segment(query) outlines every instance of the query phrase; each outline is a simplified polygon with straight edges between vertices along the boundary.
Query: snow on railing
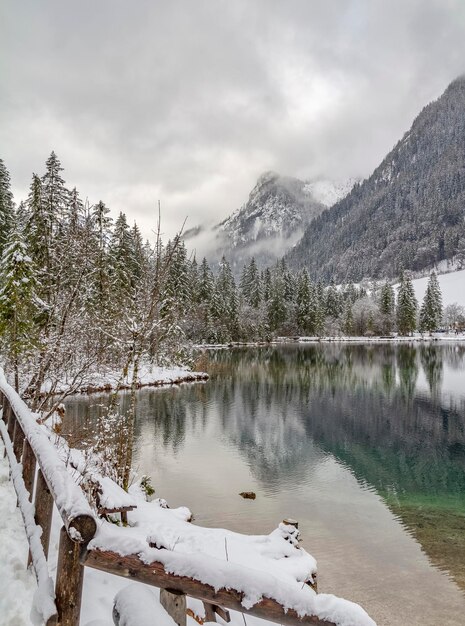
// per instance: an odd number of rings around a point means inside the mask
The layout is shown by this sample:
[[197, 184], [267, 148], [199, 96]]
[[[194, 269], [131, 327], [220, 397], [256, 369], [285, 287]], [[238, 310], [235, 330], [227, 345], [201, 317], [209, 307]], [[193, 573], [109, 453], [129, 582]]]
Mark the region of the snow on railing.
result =
[[272, 622], [294, 626], [309, 624], [316, 626], [377, 626], [360, 605], [329, 594], [318, 594], [306, 584], [292, 585], [276, 578], [270, 574], [230, 562], [196, 553], [179, 553], [164, 549], [136, 546], [134, 540], [125, 536], [124, 529], [107, 524], [101, 527], [82, 558], [83, 565], [199, 599], [205, 603], [249, 614]]
[[42, 426], [38, 424], [31, 411], [6, 380], [3, 370], [0, 367], [0, 390], [7, 400], [24, 436], [30, 445], [46, 483], [64, 523], [66, 529], [71, 539], [78, 542], [88, 542], [94, 535], [96, 531], [96, 518], [83, 492], [70, 475], [66, 467], [60, 458], [56, 449]]

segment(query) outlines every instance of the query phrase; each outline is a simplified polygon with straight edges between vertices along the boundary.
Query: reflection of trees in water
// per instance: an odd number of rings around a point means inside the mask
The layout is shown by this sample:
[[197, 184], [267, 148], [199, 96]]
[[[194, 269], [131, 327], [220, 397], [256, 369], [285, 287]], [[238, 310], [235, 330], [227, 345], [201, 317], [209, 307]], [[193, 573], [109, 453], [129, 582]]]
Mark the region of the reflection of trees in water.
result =
[[[463, 398], [441, 399], [440, 392], [444, 361], [463, 368], [463, 350], [458, 358], [455, 348], [427, 344], [417, 347], [407, 345], [370, 348], [365, 346], [335, 347], [314, 347], [287, 353], [285, 349], [268, 365], [269, 355], [255, 352], [235, 359], [234, 375], [239, 380], [236, 412], [227, 429], [231, 439], [245, 454], [257, 479], [267, 486], [285, 481], [288, 476], [296, 482], [307, 480], [322, 457], [321, 450], [332, 454], [350, 468], [358, 479], [374, 486], [393, 511], [413, 533], [435, 565], [448, 571], [461, 587], [465, 589], [465, 408]], [[432, 396], [415, 392], [420, 366], [424, 372]], [[223, 380], [216, 383], [220, 402]], [[253, 409], [254, 420], [247, 419]]]
[[399, 373], [400, 383], [400, 389], [404, 398], [409, 401], [413, 396], [415, 391], [418, 374], [417, 351], [414, 347], [407, 345], [399, 345], [397, 352], [397, 368]]
[[[158, 391], [150, 393], [145, 390], [139, 394], [138, 400], [135, 439], [137, 446], [137, 441], [140, 440], [141, 431], [141, 427], [147, 417], [153, 421], [154, 436], [160, 435], [163, 445], [172, 448], [175, 452], [183, 443], [185, 438], [186, 428], [186, 420], [188, 413], [188, 405], [181, 396], [180, 390], [175, 388], [160, 392]], [[144, 416], [144, 420], [140, 419], [139, 416]]]
[[[440, 389], [443, 359], [455, 354], [455, 347], [431, 345], [368, 346], [364, 345], [339, 346], [315, 345], [215, 353], [212, 358], [231, 365], [231, 375], [236, 385], [234, 393], [231, 380], [222, 376], [215, 379], [211, 392], [215, 406], [222, 406], [229, 401], [227, 414], [223, 420], [223, 426], [233, 442], [244, 451], [258, 478], [279, 480], [280, 466], [290, 472], [290, 466], [308, 462], [307, 443], [314, 441], [358, 470], [357, 474], [383, 491], [417, 493], [457, 493], [464, 487], [463, 470], [454, 450], [461, 450], [465, 437], [463, 400], [456, 400], [457, 406], [440, 404]], [[431, 399], [415, 392], [420, 363], [423, 368], [432, 393]], [[357, 452], [351, 461], [352, 450]]]
[[437, 398], [441, 388], [443, 368], [443, 358], [439, 349], [437, 346], [430, 344], [420, 346], [420, 360], [429, 386], [430, 392], [433, 398]]
[[[463, 398], [447, 404], [440, 396], [443, 362], [459, 367], [464, 365], [465, 350], [456, 346], [420, 345], [319, 345], [270, 347], [211, 352], [210, 358], [220, 373], [206, 384], [161, 390], [144, 389], [139, 392], [135, 438], [137, 446], [141, 437], [155, 436], [175, 452], [185, 439], [187, 426], [206, 427], [211, 415], [218, 417], [224, 432], [244, 454], [258, 479], [267, 482], [279, 481], [284, 473], [295, 472], [303, 475], [317, 452], [309, 448], [313, 441], [358, 469], [364, 479], [381, 489], [409, 492], [449, 489], [446, 473], [462, 461], [465, 435]], [[68, 423], [78, 424], [84, 415], [95, 415], [98, 409], [81, 400], [68, 403]], [[414, 392], [421, 365], [431, 391], [431, 398]], [[125, 410], [129, 397], [122, 393], [120, 409]], [[142, 423], [149, 418], [152, 430], [142, 430]], [[352, 446], [358, 450], [352, 461], [347, 456]], [[427, 480], [423, 465], [434, 469]], [[360, 458], [365, 459], [366, 467], [362, 467]]]

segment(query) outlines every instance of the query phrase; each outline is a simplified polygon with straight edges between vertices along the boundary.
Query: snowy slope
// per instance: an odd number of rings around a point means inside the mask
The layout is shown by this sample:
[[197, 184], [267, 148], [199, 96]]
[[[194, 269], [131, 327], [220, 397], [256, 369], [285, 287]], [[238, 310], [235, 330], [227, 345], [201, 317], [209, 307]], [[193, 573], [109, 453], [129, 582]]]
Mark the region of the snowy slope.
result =
[[[465, 270], [461, 270], [455, 272], [439, 275], [438, 278], [442, 294], [443, 307], [453, 303], [465, 306]], [[413, 283], [417, 300], [420, 305], [424, 297], [429, 277], [423, 277], [412, 281]]]
[[345, 181], [333, 181], [323, 179], [307, 182], [304, 187], [304, 192], [310, 194], [315, 201], [319, 202], [329, 208], [331, 206], [347, 195], [351, 190], [355, 183], [360, 182], [358, 179], [352, 178]]

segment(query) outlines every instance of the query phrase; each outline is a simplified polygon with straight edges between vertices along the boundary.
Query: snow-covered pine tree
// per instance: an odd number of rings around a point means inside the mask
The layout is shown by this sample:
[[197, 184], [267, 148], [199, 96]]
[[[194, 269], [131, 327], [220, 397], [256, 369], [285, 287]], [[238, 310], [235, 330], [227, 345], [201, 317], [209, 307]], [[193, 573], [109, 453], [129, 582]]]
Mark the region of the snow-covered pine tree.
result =
[[213, 274], [211, 270], [205, 257], [204, 257], [201, 264], [199, 269], [197, 298], [199, 303], [203, 303], [208, 304], [212, 296], [214, 285], [214, 279]]
[[16, 391], [19, 391], [19, 374], [20, 362], [27, 352], [37, 345], [38, 337], [36, 322], [36, 317], [39, 311], [39, 301], [36, 294], [37, 278], [32, 259], [29, 255], [21, 234], [15, 227], [11, 233], [9, 242], [4, 249], [1, 261], [0, 278], [0, 334], [2, 338], [2, 350], [8, 357], [13, 368]]
[[420, 311], [420, 330], [423, 332], [428, 332], [430, 333], [439, 328], [442, 318], [442, 296], [437, 276], [435, 272], [433, 271], [430, 277]]
[[26, 214], [27, 220], [25, 226], [25, 239], [32, 258], [37, 269], [40, 282], [40, 297], [49, 302], [51, 298], [51, 279], [49, 272], [51, 264], [50, 260], [51, 238], [50, 225], [47, 220], [42, 199], [42, 183], [38, 174], [33, 174], [32, 180], [28, 197], [26, 203]]
[[240, 286], [241, 294], [247, 304], [253, 308], [258, 309], [262, 300], [260, 276], [254, 256], [252, 258], [249, 265], [244, 266], [241, 277]]
[[111, 231], [112, 221], [109, 215], [110, 211], [101, 200], [91, 209], [90, 218], [95, 238], [94, 263], [94, 272], [91, 287], [93, 295], [91, 301], [93, 306], [97, 308], [100, 319], [105, 319], [108, 303], [109, 305], [110, 283], [110, 275], [111, 271], [110, 266], [109, 251], [112, 235]]
[[330, 286], [326, 289], [325, 298], [325, 314], [330, 317], [334, 319], [338, 319], [342, 312], [342, 299], [340, 294], [333, 281], [331, 281]]
[[306, 334], [311, 333], [310, 306], [310, 284], [308, 272], [304, 269], [299, 274], [297, 278], [296, 310], [297, 325], [301, 333]]
[[383, 333], [387, 334], [391, 332], [394, 324], [395, 302], [395, 297], [394, 290], [391, 284], [385, 281], [381, 288], [379, 298], [379, 304], [382, 321]]
[[2, 159], [0, 159], [0, 257], [7, 242], [13, 224], [14, 214], [14, 207], [13, 196], [11, 190], [10, 175]]
[[132, 247], [131, 235], [126, 216], [121, 211], [115, 222], [109, 249], [109, 256], [111, 283], [111, 291], [116, 311], [121, 311], [127, 306], [132, 297], [131, 271], [129, 266], [131, 257]]
[[261, 283], [262, 287], [263, 299], [266, 302], [268, 302], [271, 296], [272, 278], [270, 269], [266, 268], [261, 274]]
[[352, 308], [352, 302], [348, 298], [344, 305], [344, 308], [342, 316], [342, 329], [345, 335], [350, 336], [354, 334], [354, 320]]
[[343, 294], [344, 300], [350, 302], [351, 305], [355, 303], [355, 302], [358, 298], [358, 293], [357, 289], [353, 283], [349, 282], [344, 290]]
[[396, 316], [397, 328], [400, 335], [406, 335], [411, 333], [415, 330], [417, 323], [417, 312], [418, 306], [412, 282], [407, 272], [403, 272], [398, 292]]
[[70, 199], [70, 193], [65, 186], [65, 182], [61, 175], [63, 168], [56, 154], [53, 150], [46, 162], [46, 171], [41, 180], [42, 184], [42, 199], [45, 212], [53, 234], [55, 234], [59, 224], [69, 219]]
[[190, 262], [188, 270], [188, 277], [190, 288], [190, 294], [189, 303], [190, 305], [198, 303], [198, 297], [199, 275], [199, 269], [195, 254], [193, 258]]
[[271, 285], [270, 296], [267, 305], [267, 311], [269, 327], [272, 332], [277, 331], [282, 327], [286, 320], [287, 314], [285, 295], [285, 281], [282, 272], [278, 271], [275, 271]]
[[187, 307], [191, 299], [191, 286], [189, 280], [189, 262], [187, 258], [187, 253], [184, 241], [178, 234], [172, 242], [168, 242], [165, 253], [166, 271], [165, 285], [163, 293], [165, 302], [164, 306], [166, 310], [170, 308], [172, 312], [175, 312], [175, 316], [178, 321], [185, 313]]
[[230, 265], [224, 256], [223, 256], [220, 262], [219, 269], [215, 285], [215, 304], [217, 323], [226, 330], [224, 341], [238, 340], [239, 331], [239, 318], [238, 320], [239, 305], [237, 289]]

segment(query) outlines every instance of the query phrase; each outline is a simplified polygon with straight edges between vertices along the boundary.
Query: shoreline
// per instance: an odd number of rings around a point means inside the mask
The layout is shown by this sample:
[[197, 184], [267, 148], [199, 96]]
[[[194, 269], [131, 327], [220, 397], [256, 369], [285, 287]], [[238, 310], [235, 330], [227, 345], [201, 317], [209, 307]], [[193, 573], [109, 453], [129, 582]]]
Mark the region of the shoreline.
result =
[[[209, 374], [202, 372], [194, 372], [190, 375], [182, 376], [169, 380], [161, 379], [148, 382], [143, 382], [139, 381], [136, 386], [137, 389], [149, 387], [155, 387], [172, 386], [190, 383], [207, 381], [209, 378]], [[100, 385], [95, 385], [89, 384], [78, 389], [70, 395], [83, 394], [104, 393], [108, 393], [116, 390], [116, 387], [110, 383], [105, 383]], [[127, 383], [122, 383], [120, 386], [118, 391], [126, 391], [131, 389], [131, 384]], [[54, 395], [57, 395], [61, 392], [57, 391]]]
[[460, 343], [465, 342], [465, 334], [458, 335], [444, 335], [422, 336], [418, 335], [410, 336], [397, 336], [393, 337], [381, 336], [366, 337], [360, 336], [326, 336], [322, 337], [312, 336], [307, 337], [303, 336], [299, 337], [279, 337], [270, 341], [244, 342], [230, 342], [223, 344], [197, 344], [193, 348], [201, 350], [212, 349], [229, 349], [247, 347], [266, 347], [287, 344], [349, 343], [364, 343], [368, 344], [383, 343], [387, 344], [400, 343], [437, 343], [444, 342], [451, 343], [455, 342]]

